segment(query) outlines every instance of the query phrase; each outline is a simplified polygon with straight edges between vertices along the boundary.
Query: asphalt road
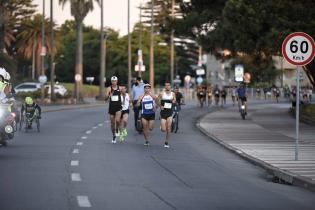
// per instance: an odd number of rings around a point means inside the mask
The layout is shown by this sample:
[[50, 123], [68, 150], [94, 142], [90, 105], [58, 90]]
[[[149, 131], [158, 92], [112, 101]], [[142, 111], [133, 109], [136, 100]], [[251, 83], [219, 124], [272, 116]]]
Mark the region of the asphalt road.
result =
[[179, 133], [172, 136], [171, 146], [168, 150], [163, 147], [164, 138], [159, 129], [159, 121], [156, 120], [155, 129], [152, 134], [151, 146], [147, 147], [143, 146], [143, 137], [135, 132], [130, 125], [129, 137], [125, 143], [110, 144], [111, 136], [105, 108], [95, 108], [46, 113], [43, 114], [41, 133], [33, 132], [27, 133], [19, 132], [14, 140], [10, 142], [8, 148], [0, 147], [0, 210], [45, 210], [80, 209], [84, 207], [100, 210], [107, 209], [111, 210], [130, 209], [140, 210], [145, 209], [185, 209], [189, 210], [216, 209], [246, 209], [251, 210], [263, 209], [308, 210], [315, 209], [315, 193], [297, 187], [273, 183], [268, 177], [265, 171], [241, 159], [210, 140], [195, 128], [195, 122], [197, 118], [204, 115], [208, 110], [187, 106], [182, 110]]

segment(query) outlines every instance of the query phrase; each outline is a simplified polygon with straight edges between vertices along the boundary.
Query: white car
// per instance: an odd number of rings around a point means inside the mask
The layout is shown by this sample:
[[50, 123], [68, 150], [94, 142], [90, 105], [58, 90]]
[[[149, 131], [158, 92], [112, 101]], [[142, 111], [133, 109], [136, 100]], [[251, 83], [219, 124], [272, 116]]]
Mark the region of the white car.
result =
[[14, 89], [16, 93], [23, 92], [34, 92], [41, 89], [41, 84], [39, 83], [29, 82], [25, 82], [27, 83], [24, 83], [17, 85]]
[[[57, 94], [61, 94], [59, 95], [64, 96], [68, 94], [68, 92], [66, 88], [62, 85], [59, 84], [55, 84], [54, 87], [54, 93]], [[47, 92], [50, 96], [51, 92], [51, 85], [45, 85], [46, 88], [48, 88], [48, 92]]]

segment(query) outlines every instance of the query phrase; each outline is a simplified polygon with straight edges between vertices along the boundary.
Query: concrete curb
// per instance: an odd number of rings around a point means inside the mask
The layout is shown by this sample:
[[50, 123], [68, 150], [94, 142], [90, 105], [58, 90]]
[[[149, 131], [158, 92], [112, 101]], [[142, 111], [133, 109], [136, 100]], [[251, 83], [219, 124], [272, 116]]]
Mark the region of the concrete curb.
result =
[[61, 111], [74, 110], [86, 108], [93, 108], [103, 106], [106, 104], [87, 104], [85, 105], [80, 105], [68, 107], [59, 108], [48, 110], [42, 110], [42, 113], [56, 112]]
[[297, 186], [302, 187], [311, 191], [315, 192], [315, 183], [303, 177], [296, 175], [284, 170], [282, 170], [267, 163], [261, 160], [251, 156], [226, 143], [210, 133], [203, 128], [200, 124], [202, 120], [205, 116], [201, 116], [197, 121], [196, 126], [203, 134], [207, 136], [214, 141], [219, 144], [223, 147], [238, 155], [239, 156], [253, 164], [263, 168], [264, 169], [275, 177], [279, 178], [279, 179], [284, 181], [287, 183]]

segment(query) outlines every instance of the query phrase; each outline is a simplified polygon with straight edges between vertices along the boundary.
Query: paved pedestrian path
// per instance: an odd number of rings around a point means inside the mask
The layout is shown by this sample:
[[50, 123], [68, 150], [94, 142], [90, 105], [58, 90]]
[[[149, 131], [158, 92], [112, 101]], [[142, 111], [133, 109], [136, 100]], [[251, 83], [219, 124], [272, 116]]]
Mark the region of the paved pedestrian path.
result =
[[287, 112], [291, 104], [257, 104], [251, 106], [246, 120], [242, 120], [238, 111], [237, 107], [222, 109], [216, 112], [211, 113], [202, 118], [198, 124], [200, 129], [215, 140], [232, 150], [250, 160], [264, 167], [278, 177], [290, 183], [304, 186], [311, 189], [315, 189], [315, 127], [301, 123], [300, 126], [300, 141], [299, 160], [295, 162], [295, 119]]

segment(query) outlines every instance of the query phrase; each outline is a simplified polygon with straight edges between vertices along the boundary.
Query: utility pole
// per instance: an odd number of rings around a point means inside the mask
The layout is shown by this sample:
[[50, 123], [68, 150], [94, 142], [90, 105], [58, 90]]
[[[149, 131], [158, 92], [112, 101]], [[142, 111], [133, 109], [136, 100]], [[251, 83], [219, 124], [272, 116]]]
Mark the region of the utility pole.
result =
[[105, 87], [104, 83], [105, 71], [105, 47], [104, 38], [103, 15], [103, 0], [101, 0], [100, 4], [101, 14], [101, 29], [100, 44], [101, 42], [100, 51], [100, 67], [99, 88], [99, 95], [100, 99], [103, 99], [105, 95]]
[[131, 42], [130, 25], [130, 0], [128, 0], [128, 90], [130, 93], [131, 89]]
[[[140, 55], [138, 54], [139, 57], [138, 62], [139, 69], [138, 73], [138, 77], [141, 77], [142, 71], [141, 71], [143, 63], [143, 60], [139, 60], [142, 59], [142, 3], [140, 3], [140, 24], [139, 28], [140, 26], [139, 31], [139, 52], [141, 52], [141, 55]], [[141, 59], [140, 57], [141, 56]]]
[[51, 32], [50, 37], [51, 48], [50, 63], [50, 67], [51, 73], [50, 71], [51, 87], [51, 101], [54, 101], [55, 99], [54, 85], [55, 77], [55, 73], [54, 56], [54, 36], [53, 19], [53, 0], [50, 0], [50, 25], [51, 23], [50, 28]]
[[[174, 30], [172, 27], [171, 32], [171, 45], [170, 62], [170, 81], [172, 86], [173, 86], [174, 74]], [[174, 16], [175, 11], [174, 13], [175, 0], [172, 0], [171, 11], [171, 16], [173, 21], [174, 21], [174, 17], [175, 15]]]
[[[45, 0], [43, 0], [43, 6], [42, 23], [42, 32], [41, 55], [42, 60], [41, 61], [41, 76], [44, 76], [45, 74], [45, 56], [46, 52], [45, 41]], [[42, 84], [41, 87], [41, 99], [42, 103], [44, 101], [45, 93], [44, 84]]]
[[151, 25], [150, 42], [150, 78], [149, 80], [153, 90], [154, 88], [154, 0], [151, 0]]

